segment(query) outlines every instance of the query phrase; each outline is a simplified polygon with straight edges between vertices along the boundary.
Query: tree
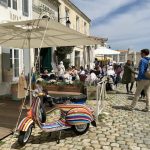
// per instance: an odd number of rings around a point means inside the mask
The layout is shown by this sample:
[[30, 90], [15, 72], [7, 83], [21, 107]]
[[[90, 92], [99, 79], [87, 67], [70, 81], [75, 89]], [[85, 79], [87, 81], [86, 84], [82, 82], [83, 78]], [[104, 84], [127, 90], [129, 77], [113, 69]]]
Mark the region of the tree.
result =
[[71, 53], [72, 53], [74, 47], [72, 46], [68, 46], [66, 47], [57, 47], [56, 53], [57, 59], [58, 57], [58, 62], [63, 61], [65, 68], [68, 68], [70, 63], [70, 59], [67, 59], [67, 55]]

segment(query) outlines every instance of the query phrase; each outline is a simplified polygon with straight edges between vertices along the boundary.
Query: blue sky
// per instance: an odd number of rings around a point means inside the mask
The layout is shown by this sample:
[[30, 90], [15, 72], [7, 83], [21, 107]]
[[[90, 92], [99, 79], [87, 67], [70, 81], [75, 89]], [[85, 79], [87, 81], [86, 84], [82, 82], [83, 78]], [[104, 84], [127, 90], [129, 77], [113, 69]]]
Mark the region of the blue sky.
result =
[[150, 50], [150, 0], [71, 0], [75, 5], [91, 19], [91, 29], [90, 33], [95, 36], [108, 38], [108, 43], [111, 47], [113, 49], [129, 49], [127, 48], [133, 49], [138, 51], [143, 48], [149, 48]]

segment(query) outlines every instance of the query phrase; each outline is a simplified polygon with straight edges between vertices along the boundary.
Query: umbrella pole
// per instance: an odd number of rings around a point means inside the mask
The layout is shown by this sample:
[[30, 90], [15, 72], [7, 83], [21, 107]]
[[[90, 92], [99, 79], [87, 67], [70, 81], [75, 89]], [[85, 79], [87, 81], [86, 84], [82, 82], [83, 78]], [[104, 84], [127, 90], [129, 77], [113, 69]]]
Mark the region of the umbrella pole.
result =
[[31, 87], [31, 83], [32, 85], [31, 80], [31, 76], [32, 78], [31, 71], [31, 56], [30, 43], [30, 37], [29, 35], [28, 39], [29, 53], [29, 92], [30, 90], [29, 94], [30, 93], [29, 95], [30, 99], [29, 97], [30, 101], [30, 107], [32, 103], [32, 98]]

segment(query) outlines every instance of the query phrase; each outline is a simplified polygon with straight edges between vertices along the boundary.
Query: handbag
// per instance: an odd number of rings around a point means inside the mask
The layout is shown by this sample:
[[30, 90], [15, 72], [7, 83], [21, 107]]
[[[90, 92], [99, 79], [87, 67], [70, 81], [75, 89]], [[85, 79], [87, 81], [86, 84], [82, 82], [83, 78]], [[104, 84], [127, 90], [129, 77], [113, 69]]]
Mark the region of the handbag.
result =
[[150, 79], [150, 64], [148, 62], [148, 67], [146, 72], [145, 73], [145, 77], [149, 79]]

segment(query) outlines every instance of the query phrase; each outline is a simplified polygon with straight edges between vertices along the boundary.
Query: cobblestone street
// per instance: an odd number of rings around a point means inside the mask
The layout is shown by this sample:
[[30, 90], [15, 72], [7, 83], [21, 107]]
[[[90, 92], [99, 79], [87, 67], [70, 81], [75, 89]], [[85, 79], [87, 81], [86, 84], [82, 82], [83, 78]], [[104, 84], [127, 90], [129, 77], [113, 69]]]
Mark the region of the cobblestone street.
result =
[[76, 136], [72, 131], [63, 131], [61, 139], [60, 144], [56, 144], [56, 137], [57, 137], [56, 133], [52, 133], [51, 138], [48, 133], [41, 132], [38, 128], [34, 129], [31, 137], [27, 144], [23, 147], [20, 147], [17, 142], [17, 139], [10, 136], [6, 138], [0, 142], [0, 150], [12, 149], [35, 150], [48, 150], [46, 149], [55, 150], [94, 150], [102, 150], [100, 149], [107, 150], [150, 150], [150, 112], [143, 112], [141, 111], [145, 106], [144, 100], [140, 100], [137, 105], [136, 110], [130, 111], [123, 109], [123, 106], [130, 104], [133, 97], [133, 95], [129, 95], [125, 94], [125, 89], [120, 85], [117, 93], [108, 94], [105, 106], [104, 114], [98, 119], [100, 120], [97, 124], [96, 128], [91, 126], [89, 131], [85, 134], [80, 136]]

